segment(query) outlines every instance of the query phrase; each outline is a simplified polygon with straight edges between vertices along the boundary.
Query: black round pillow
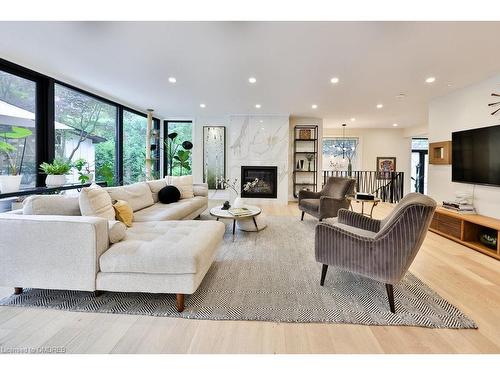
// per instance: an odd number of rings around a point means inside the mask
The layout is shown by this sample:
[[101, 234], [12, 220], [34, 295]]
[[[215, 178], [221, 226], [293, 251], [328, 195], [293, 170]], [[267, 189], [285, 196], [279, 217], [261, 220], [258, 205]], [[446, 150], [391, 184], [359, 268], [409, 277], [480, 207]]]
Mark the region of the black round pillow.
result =
[[164, 187], [158, 192], [158, 198], [160, 202], [166, 204], [173, 203], [179, 201], [181, 194], [178, 188], [174, 186], [170, 185], [168, 185]]

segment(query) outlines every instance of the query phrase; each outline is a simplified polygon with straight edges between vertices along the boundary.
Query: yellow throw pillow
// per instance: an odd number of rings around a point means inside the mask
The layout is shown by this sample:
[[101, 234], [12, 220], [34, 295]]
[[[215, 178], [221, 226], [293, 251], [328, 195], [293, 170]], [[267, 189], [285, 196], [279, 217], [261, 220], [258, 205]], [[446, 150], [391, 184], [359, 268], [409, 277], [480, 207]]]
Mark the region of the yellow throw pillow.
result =
[[117, 200], [113, 205], [113, 207], [115, 211], [116, 219], [124, 223], [127, 227], [131, 227], [132, 226], [133, 216], [133, 211], [131, 207], [128, 203], [127, 201], [121, 200]]

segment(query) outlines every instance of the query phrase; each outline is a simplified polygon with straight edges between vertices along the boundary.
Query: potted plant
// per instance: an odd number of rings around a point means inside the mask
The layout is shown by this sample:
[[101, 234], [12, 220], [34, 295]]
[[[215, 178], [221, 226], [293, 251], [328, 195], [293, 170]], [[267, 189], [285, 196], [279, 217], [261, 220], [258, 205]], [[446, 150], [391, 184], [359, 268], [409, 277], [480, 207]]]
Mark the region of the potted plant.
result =
[[0, 130], [0, 153], [5, 156], [8, 166], [8, 175], [0, 175], [0, 192], [5, 193], [13, 192], [19, 190], [22, 178], [22, 166], [24, 158], [27, 138], [32, 135], [32, 131], [22, 127], [12, 126], [10, 127], [6, 127]]
[[47, 163], [45, 162], [40, 165], [40, 169], [47, 175], [45, 183], [47, 187], [56, 187], [64, 185], [66, 181], [66, 174], [70, 171], [71, 167], [70, 163], [63, 160], [56, 159], [51, 163]]
[[73, 163], [73, 167], [77, 170], [78, 174], [78, 180], [83, 184], [88, 183], [86, 182], [92, 181], [93, 177], [93, 174], [90, 169], [90, 166], [86, 160], [82, 158], [80, 158]]
[[[167, 175], [173, 175], [173, 170], [174, 166], [178, 166], [180, 170], [180, 175], [182, 175], [183, 169], [189, 172], [191, 169], [189, 162], [189, 158], [191, 154], [190, 150], [194, 147], [191, 141], [185, 141], [181, 143], [176, 132], [171, 132], [173, 133], [168, 134], [165, 142], [164, 143], [166, 149], [167, 159]], [[179, 146], [181, 148], [179, 151]]]

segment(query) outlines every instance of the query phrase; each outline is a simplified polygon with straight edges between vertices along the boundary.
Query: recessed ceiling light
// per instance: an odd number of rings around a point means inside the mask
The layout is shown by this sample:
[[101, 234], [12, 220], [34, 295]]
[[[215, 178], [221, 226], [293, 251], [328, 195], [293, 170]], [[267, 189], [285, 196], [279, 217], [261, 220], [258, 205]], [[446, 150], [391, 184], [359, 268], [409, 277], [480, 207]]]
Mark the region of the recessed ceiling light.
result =
[[318, 105], [314, 104], [310, 107], [312, 107], [312, 109], [317, 109], [318, 107]]
[[354, 117], [350, 119], [352, 122], [356, 121], [356, 119]]
[[434, 77], [429, 77], [424, 81], [427, 83], [431, 83], [435, 82], [436, 78]]
[[205, 108], [207, 106], [205, 104], [201, 103], [200, 106], [201, 108]]
[[395, 123], [394, 122], [393, 127], [397, 127], [398, 125], [399, 124]]
[[330, 82], [334, 84], [335, 84], [339, 82], [339, 78], [335, 77], [331, 78]]
[[383, 104], [378, 104], [377, 103], [376, 108], [380, 109], [383, 108]]
[[261, 105], [260, 104], [256, 104], [255, 107], [255, 108], [260, 109], [261, 107]]
[[263, 123], [263, 120], [258, 121], [261, 123]]
[[256, 83], [256, 81], [257, 81], [255, 77], [250, 77], [249, 79], [248, 77], [248, 82], [252, 84]]
[[174, 77], [169, 77], [168, 80], [170, 83], [176, 83], [176, 78]]

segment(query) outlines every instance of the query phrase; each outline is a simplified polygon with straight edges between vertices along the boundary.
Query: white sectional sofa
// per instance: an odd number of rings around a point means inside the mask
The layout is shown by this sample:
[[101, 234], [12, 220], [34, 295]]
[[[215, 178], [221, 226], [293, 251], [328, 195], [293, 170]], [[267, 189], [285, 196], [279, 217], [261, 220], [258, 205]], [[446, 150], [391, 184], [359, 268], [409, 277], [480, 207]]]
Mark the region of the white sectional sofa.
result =
[[172, 293], [177, 294], [177, 311], [184, 310], [184, 295], [194, 293], [212, 264], [216, 252], [226, 229], [222, 223], [215, 221], [190, 220], [200, 215], [208, 206], [208, 189], [206, 185], [194, 185], [194, 198], [182, 199], [177, 203], [165, 204], [158, 202], [158, 191], [166, 184], [165, 180], [157, 180], [121, 187], [106, 188], [112, 198], [126, 200], [134, 209], [134, 222], [120, 242], [110, 244], [110, 226], [107, 219], [79, 215], [78, 197], [52, 196], [33, 196], [25, 203], [23, 212], [0, 214], [0, 285], [14, 287], [16, 293], [22, 293], [22, 288], [63, 289], [67, 290]]

